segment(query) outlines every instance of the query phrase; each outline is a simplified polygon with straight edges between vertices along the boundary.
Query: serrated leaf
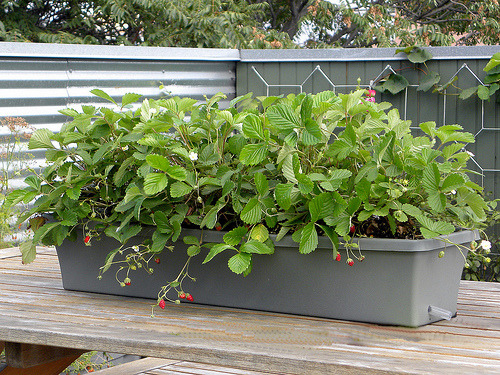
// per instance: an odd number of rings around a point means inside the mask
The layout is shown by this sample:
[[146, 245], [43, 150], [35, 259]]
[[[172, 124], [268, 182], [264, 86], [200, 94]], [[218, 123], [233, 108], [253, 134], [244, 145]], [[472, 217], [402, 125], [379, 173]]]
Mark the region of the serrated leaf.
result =
[[229, 259], [228, 264], [229, 269], [235, 273], [240, 274], [244, 272], [250, 267], [251, 263], [252, 255], [248, 253], [238, 253]]
[[104, 143], [104, 144], [100, 146], [98, 150], [93, 154], [92, 159], [92, 164], [96, 164], [101, 161], [106, 154], [112, 149], [113, 145], [112, 143]]
[[457, 189], [465, 184], [465, 179], [462, 175], [454, 173], [446, 177], [442, 184], [441, 189], [442, 192], [449, 192]]
[[[328, 193], [322, 193], [313, 198], [309, 202], [309, 210], [311, 217], [311, 222], [315, 222], [329, 215], [330, 213], [329, 211], [333, 209], [331, 195]], [[325, 210], [325, 207], [330, 207], [330, 210]]]
[[360, 198], [356, 196], [354, 196], [349, 200], [347, 208], [347, 213], [351, 216], [358, 210], [361, 205], [362, 202]]
[[90, 91], [93, 94], [99, 97], [111, 102], [115, 104], [117, 104], [114, 99], [105, 92], [102, 90], [98, 89], [94, 89]]
[[164, 172], [168, 171], [167, 170], [171, 165], [170, 166], [170, 161], [165, 157], [161, 155], [153, 154], [147, 155], [146, 160], [146, 162], [153, 168]]
[[32, 240], [28, 240], [24, 242], [23, 242], [19, 245], [20, 251], [22, 255], [22, 260], [23, 264], [27, 264], [31, 263], [35, 260], [36, 256], [36, 245], [34, 244]]
[[122, 108], [128, 105], [137, 101], [139, 101], [137, 100], [143, 96], [140, 94], [131, 93], [127, 93], [122, 97], [122, 101], [121, 106]]
[[257, 191], [262, 198], [264, 196], [268, 193], [269, 189], [269, 184], [266, 178], [263, 173], [259, 172], [254, 175], [254, 179]]
[[255, 115], [250, 113], [245, 118], [242, 125], [242, 130], [244, 135], [248, 138], [258, 139], [261, 140], [265, 140], [264, 127], [262, 121], [259, 117]]
[[418, 208], [417, 207], [406, 203], [402, 205], [402, 209], [406, 214], [416, 218], [418, 216], [419, 216], [423, 215], [422, 211]]
[[248, 253], [263, 254], [273, 254], [275, 249], [271, 247], [266, 244], [256, 240], [250, 240], [242, 245], [240, 248], [241, 253], [242, 252]]
[[275, 127], [279, 130], [285, 131], [300, 127], [300, 121], [299, 119], [291, 107], [281, 104], [277, 104], [267, 110], [266, 115], [271, 125]]
[[193, 188], [187, 184], [183, 182], [179, 181], [175, 181], [170, 187], [170, 194], [172, 198], [176, 198], [181, 197], [192, 192]]
[[217, 112], [217, 116], [221, 118], [228, 123], [228, 124], [233, 125], [234, 123], [233, 115], [229, 111], [225, 110]]
[[305, 129], [304, 131], [303, 129], [301, 141], [306, 145], [314, 145], [322, 141], [322, 133], [318, 123], [312, 119], [307, 119], [305, 123]]
[[176, 165], [172, 166], [169, 166], [166, 171], [167, 174], [172, 178], [179, 181], [185, 181], [187, 178], [187, 170], [184, 168], [180, 166]]
[[442, 235], [448, 235], [454, 232], [455, 231], [455, 227], [450, 223], [439, 221], [437, 222], [435, 222], [433, 227], [431, 228], [432, 230], [437, 232]]
[[303, 122], [311, 118], [313, 105], [313, 100], [310, 94], [307, 94], [302, 101], [300, 111], [300, 116]]
[[32, 150], [33, 149], [42, 149], [46, 148], [53, 149], [55, 148], [52, 143], [50, 138], [54, 136], [54, 133], [47, 129], [38, 129], [32, 134], [28, 144], [28, 149]]
[[297, 179], [296, 179], [294, 170], [293, 165], [293, 158], [292, 154], [288, 154], [284, 157], [282, 165], [282, 169], [283, 175], [289, 182], [293, 183], [297, 183]]
[[194, 245], [199, 245], [200, 243], [200, 241], [194, 236], [185, 236], [183, 237], [183, 241], [185, 244]]
[[336, 221], [335, 232], [340, 236], [345, 236], [349, 234], [351, 222], [349, 216], [345, 215], [338, 217]]
[[218, 254], [225, 250], [229, 249], [236, 250], [234, 247], [227, 244], [216, 244], [216, 245], [212, 247], [207, 255], [204, 260], [203, 263], [204, 264], [210, 261], [211, 260]]
[[426, 166], [423, 172], [422, 181], [422, 185], [426, 191], [431, 192], [438, 191], [440, 182], [440, 175], [439, 170], [436, 164], [433, 163]]
[[267, 228], [262, 224], [258, 224], [251, 230], [250, 234], [250, 238], [252, 239], [263, 243], [264, 242], [269, 238], [269, 232]]
[[293, 184], [277, 184], [275, 188], [275, 197], [276, 201], [281, 208], [285, 210], [288, 210], [291, 206], [291, 193], [293, 188]]
[[198, 245], [192, 245], [187, 248], [187, 255], [191, 257], [199, 254], [201, 250], [201, 247]]
[[297, 178], [298, 188], [301, 193], [305, 195], [311, 193], [314, 188], [314, 183], [307, 175], [300, 173], [296, 174], [295, 173], [296, 180]]
[[278, 242], [290, 231], [291, 227], [284, 227], [284, 226], [280, 228], [280, 230], [276, 236], [275, 241], [276, 242]]
[[33, 238], [33, 243], [36, 244], [42, 241], [48, 234], [52, 229], [56, 227], [61, 225], [59, 221], [55, 223], [46, 223], [42, 225], [37, 229], [35, 231]]
[[255, 165], [260, 163], [265, 160], [268, 154], [268, 149], [267, 144], [263, 143], [256, 144], [249, 144], [244, 146], [240, 153], [239, 158], [242, 163], [246, 165]]
[[149, 173], [146, 177], [144, 181], [144, 192], [148, 195], [154, 195], [162, 191], [167, 187], [168, 183], [168, 179], [166, 175], [162, 173]]
[[121, 187], [125, 183], [124, 178], [127, 171], [130, 166], [131, 165], [135, 162], [135, 158], [131, 157], [130, 157], [123, 161], [118, 170], [114, 175], [113, 178], [113, 182], [117, 185], [115, 186]]
[[355, 186], [355, 189], [358, 196], [363, 202], [367, 202], [369, 200], [371, 189], [371, 182], [369, 182], [366, 178], [362, 178]]
[[434, 231], [432, 231], [424, 227], [421, 227], [420, 230], [424, 238], [429, 239], [435, 238], [436, 237], [440, 235], [440, 234]]
[[64, 109], [58, 111], [58, 112], [66, 116], [73, 117], [73, 118], [79, 115], [79, 112], [72, 108], [66, 108]]
[[437, 191], [431, 191], [433, 192], [429, 192], [429, 197], [428, 195], [427, 201], [432, 210], [436, 211], [437, 212], [443, 212], [446, 206], [446, 197], [444, 193], [441, 193]]
[[335, 254], [337, 252], [339, 245], [339, 241], [337, 233], [334, 230], [334, 229], [328, 226], [324, 225], [319, 225], [319, 226], [323, 231], [328, 238], [329, 238], [332, 243], [333, 249], [335, 250]]
[[232, 246], [236, 246], [241, 242], [248, 232], [247, 228], [241, 226], [234, 229], [233, 229], [224, 235], [223, 239], [225, 243]]
[[487, 205], [483, 198], [478, 194], [476, 193], [471, 193], [464, 197], [464, 200], [467, 204], [477, 216], [480, 220], [485, 220], [486, 216], [484, 211], [487, 207]]
[[257, 198], [252, 198], [248, 202], [243, 209], [240, 214], [240, 218], [247, 224], [254, 225], [262, 220], [262, 211], [259, 202]]
[[153, 253], [158, 253], [162, 252], [165, 247], [167, 242], [171, 235], [169, 234], [162, 233], [157, 230], [153, 233], [152, 238], [152, 245], [150, 251]]
[[404, 222], [408, 221], [408, 218], [406, 214], [401, 210], [396, 210], [393, 215], [396, 220], [400, 222]]
[[310, 222], [302, 229], [299, 248], [299, 253], [306, 254], [310, 253], [316, 249], [318, 244], [318, 235], [314, 223]]
[[203, 219], [200, 225], [201, 228], [205, 227], [205, 226], [210, 229], [214, 228], [217, 222], [217, 215], [219, 211], [222, 208], [218, 205], [212, 207]]

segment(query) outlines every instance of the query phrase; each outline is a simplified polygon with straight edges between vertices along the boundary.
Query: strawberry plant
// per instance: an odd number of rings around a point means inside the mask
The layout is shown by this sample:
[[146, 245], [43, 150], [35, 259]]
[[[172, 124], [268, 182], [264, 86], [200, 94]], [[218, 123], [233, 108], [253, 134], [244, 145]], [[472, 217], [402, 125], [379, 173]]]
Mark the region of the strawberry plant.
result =
[[[389, 103], [375, 103], [373, 91], [359, 90], [349, 94], [322, 93], [252, 98], [250, 94], [232, 100], [226, 110], [218, 108], [225, 95], [219, 94], [204, 101], [176, 97], [138, 102], [140, 95], [126, 94], [119, 103], [101, 90], [92, 91], [110, 104], [99, 108], [84, 105], [81, 110], [65, 109], [60, 112], [73, 118], [57, 134], [47, 129], [37, 130], [30, 139], [29, 149], [46, 149], [47, 168], [26, 178], [26, 187], [11, 192], [5, 202], [9, 205], [34, 201], [32, 207], [20, 216], [20, 222], [28, 221], [35, 235], [21, 245], [24, 263], [34, 261], [37, 243], [56, 245], [76, 238], [76, 231], [82, 231], [85, 243], [90, 246], [102, 236], [114, 237], [122, 246], [111, 249], [101, 272], [117, 266], [117, 280], [125, 286], [132, 285], [132, 271], [142, 269], [151, 274], [159, 252], [175, 251], [174, 243], [180, 239], [187, 245], [186, 264], [177, 277], [160, 291], [158, 301], [169, 300], [167, 293], [191, 301], [193, 296], [182, 291], [182, 281], [187, 277], [190, 258], [203, 257], [206, 267], [222, 252], [231, 254], [227, 265], [234, 273], [246, 275], [250, 274], [255, 256], [273, 256], [275, 243], [288, 234], [299, 244], [299, 253], [314, 254], [320, 235], [330, 238], [334, 259], [340, 260], [340, 250], [346, 251], [347, 265], [364, 258], [354, 237], [375, 237], [411, 239], [445, 237], [460, 228], [473, 229], [486, 219], [490, 206], [482, 197], [482, 188], [471, 180], [467, 164], [470, 156], [464, 149], [465, 144], [474, 142], [474, 136], [457, 125], [436, 126], [433, 121], [420, 124], [421, 135], [412, 135], [409, 121], [403, 121]], [[201, 238], [182, 235], [182, 228], [215, 229], [224, 232], [223, 243], [207, 243]], [[144, 230], [152, 232], [150, 238], [140, 245], [128, 246], [128, 240]]]

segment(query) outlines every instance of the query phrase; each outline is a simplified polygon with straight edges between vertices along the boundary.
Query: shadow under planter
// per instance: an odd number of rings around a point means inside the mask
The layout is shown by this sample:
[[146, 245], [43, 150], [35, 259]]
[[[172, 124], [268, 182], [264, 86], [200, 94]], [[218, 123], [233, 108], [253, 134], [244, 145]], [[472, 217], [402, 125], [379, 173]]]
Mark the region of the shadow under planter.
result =
[[[274, 255], [253, 256], [253, 271], [246, 277], [235, 274], [228, 269], [227, 262], [230, 254], [223, 252], [203, 266], [204, 253], [195, 256], [190, 262], [189, 274], [196, 278], [196, 283], [186, 278], [182, 288], [193, 296], [196, 303], [373, 323], [416, 327], [455, 316], [459, 284], [465, 258], [459, 249], [436, 239], [411, 240], [373, 239], [364, 238], [357, 240], [365, 260], [350, 267], [343, 261], [337, 262], [333, 259], [331, 242], [326, 238], [320, 238], [319, 246], [313, 253], [305, 255], [298, 252], [298, 245], [289, 236], [276, 243]], [[92, 246], [85, 246], [80, 230], [76, 242], [66, 241], [57, 248], [64, 289], [157, 299], [159, 288], [176, 278], [187, 259], [186, 246], [182, 241], [175, 242], [173, 251], [166, 250], [159, 255], [160, 264], [154, 263], [154, 271], [151, 275], [140, 269], [130, 273], [131, 285], [122, 288], [115, 278], [116, 269], [111, 268], [98, 280], [99, 268], [104, 265], [108, 252], [119, 247], [119, 243], [112, 238], [92, 239]], [[447, 236], [452, 243], [467, 245], [477, 237], [477, 231], [460, 231]], [[223, 232], [203, 231], [203, 242], [222, 242]], [[180, 237], [191, 235], [201, 238], [202, 232], [198, 230], [183, 230]], [[128, 242], [129, 247], [141, 243], [144, 238], [139, 235]], [[437, 254], [446, 249], [444, 257], [440, 258]], [[346, 252], [340, 250], [344, 259]]]

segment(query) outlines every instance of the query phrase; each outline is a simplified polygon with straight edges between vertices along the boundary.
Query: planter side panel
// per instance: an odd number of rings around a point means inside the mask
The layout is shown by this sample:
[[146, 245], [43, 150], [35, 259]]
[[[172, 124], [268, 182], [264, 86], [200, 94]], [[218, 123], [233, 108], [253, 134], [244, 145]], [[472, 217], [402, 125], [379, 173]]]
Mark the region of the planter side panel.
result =
[[[408, 326], [419, 326], [442, 319], [428, 314], [429, 305], [448, 310], [455, 316], [459, 282], [464, 260], [459, 251], [449, 246], [443, 259], [438, 257], [440, 249], [420, 251], [372, 251], [362, 248], [366, 259], [350, 268], [344, 261], [338, 262], [333, 261], [331, 249], [317, 249], [314, 254], [306, 255], [300, 254], [296, 248], [276, 246], [275, 254], [268, 256], [255, 256], [253, 269], [250, 275], [246, 277], [232, 273], [226, 265], [230, 254], [220, 254], [203, 266], [204, 253], [194, 257], [190, 263], [189, 274], [197, 279], [195, 283], [187, 279], [183, 284], [184, 291], [192, 294], [197, 303], [357, 321]], [[92, 246], [85, 246], [81, 237], [76, 243], [66, 242], [58, 250], [64, 288], [72, 290], [86, 291], [156, 299], [160, 288], [176, 278], [187, 258], [185, 243], [177, 243], [173, 252], [166, 251], [159, 255], [161, 264], [151, 262], [155, 270], [151, 276], [141, 269], [130, 273], [131, 285], [121, 288], [115, 278], [117, 267], [112, 267], [98, 280], [98, 270], [104, 263], [107, 253], [120, 245], [115, 240], [107, 238], [97, 241], [92, 240]], [[129, 246], [139, 243], [139, 239], [132, 239]], [[118, 274], [122, 281], [126, 271], [122, 270]]]

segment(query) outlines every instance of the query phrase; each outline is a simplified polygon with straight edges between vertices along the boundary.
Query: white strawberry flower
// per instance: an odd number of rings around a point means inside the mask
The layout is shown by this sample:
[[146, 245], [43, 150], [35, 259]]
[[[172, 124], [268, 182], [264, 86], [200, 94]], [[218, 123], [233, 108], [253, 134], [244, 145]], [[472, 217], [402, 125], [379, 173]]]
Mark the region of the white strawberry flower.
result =
[[490, 250], [492, 245], [491, 246], [491, 242], [486, 240], [482, 240], [480, 244], [481, 247], [485, 250]]
[[195, 152], [190, 152], [189, 155], [190, 160], [195, 161], [198, 159], [198, 154]]

